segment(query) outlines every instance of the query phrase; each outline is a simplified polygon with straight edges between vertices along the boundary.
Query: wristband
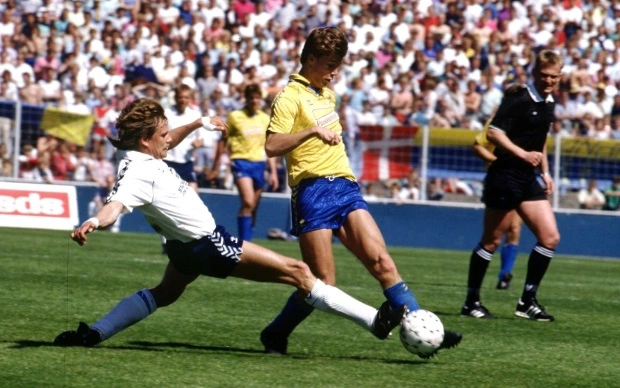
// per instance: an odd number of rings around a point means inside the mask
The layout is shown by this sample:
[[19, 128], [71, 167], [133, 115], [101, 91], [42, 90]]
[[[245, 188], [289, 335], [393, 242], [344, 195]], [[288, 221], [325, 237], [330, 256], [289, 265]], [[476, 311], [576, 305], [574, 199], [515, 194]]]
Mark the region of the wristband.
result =
[[100, 224], [99, 220], [95, 217], [92, 217], [90, 218], [83, 223], [90, 222], [94, 224], [96, 229], [98, 228]]
[[541, 176], [550, 176], [550, 174], [548, 173], [541, 173]]
[[216, 125], [210, 123], [210, 118], [208, 117], [202, 117], [201, 119], [202, 125], [205, 129], [209, 131], [213, 131], [216, 129]]

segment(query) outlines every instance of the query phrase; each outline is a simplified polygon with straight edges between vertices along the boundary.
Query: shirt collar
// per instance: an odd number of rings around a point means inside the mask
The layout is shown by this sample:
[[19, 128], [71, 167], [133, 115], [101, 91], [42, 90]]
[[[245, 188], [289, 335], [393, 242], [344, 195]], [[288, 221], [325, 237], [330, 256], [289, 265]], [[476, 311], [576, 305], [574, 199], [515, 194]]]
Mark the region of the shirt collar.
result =
[[297, 82], [305, 86], [312, 92], [318, 95], [322, 94], [322, 89], [313, 87], [307, 79], [299, 74], [291, 74], [289, 77], [289, 82]]
[[122, 160], [122, 158], [126, 158], [133, 161], [144, 161], [153, 159], [156, 159], [152, 156], [138, 151], [133, 150], [127, 151], [118, 150], [119, 155], [118, 155]]
[[545, 98], [542, 97], [532, 82], [528, 82], [525, 86], [526, 86], [527, 90], [534, 102], [545, 102], [550, 103], [554, 102], [554, 98], [553, 98], [552, 94], [550, 94]]

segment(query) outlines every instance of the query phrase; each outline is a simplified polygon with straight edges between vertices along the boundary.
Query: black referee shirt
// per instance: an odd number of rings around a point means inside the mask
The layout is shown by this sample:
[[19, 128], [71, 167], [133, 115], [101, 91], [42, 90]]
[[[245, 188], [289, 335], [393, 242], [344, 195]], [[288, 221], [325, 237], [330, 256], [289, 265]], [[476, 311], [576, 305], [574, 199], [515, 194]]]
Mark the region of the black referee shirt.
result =
[[[503, 131], [514, 144], [527, 151], [537, 151], [542, 152], [551, 125], [555, 118], [554, 113], [555, 102], [550, 94], [546, 99], [540, 95], [532, 84], [512, 86], [505, 91], [504, 96], [490, 126]], [[495, 152], [497, 159], [493, 164], [495, 168], [504, 169], [533, 170], [532, 166], [500, 147], [496, 147]]]

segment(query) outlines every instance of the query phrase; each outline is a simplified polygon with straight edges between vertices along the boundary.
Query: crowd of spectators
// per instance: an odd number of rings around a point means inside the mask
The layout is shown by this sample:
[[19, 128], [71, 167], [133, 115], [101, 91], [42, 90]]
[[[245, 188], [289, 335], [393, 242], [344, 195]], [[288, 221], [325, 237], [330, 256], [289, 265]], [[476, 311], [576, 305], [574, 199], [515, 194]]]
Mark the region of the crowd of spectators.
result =
[[[268, 111], [271, 101], [287, 82], [289, 74], [296, 71], [303, 42], [312, 28], [335, 25], [346, 31], [350, 40], [349, 54], [332, 87], [342, 99], [341, 110], [346, 141], [352, 150], [359, 137], [359, 124], [406, 124], [479, 130], [501, 101], [504, 86], [514, 82], [527, 83], [535, 52], [550, 47], [566, 58], [557, 96], [555, 135], [620, 140], [620, 0], [444, 0], [119, 0], [0, 0], [0, 99], [38, 105], [58, 107], [74, 113], [94, 115], [95, 121], [89, 142], [84, 148], [45, 135], [35, 144], [23, 144], [22, 150], [11, 150], [6, 126], [0, 121], [2, 176], [11, 170], [10, 152], [21, 152], [20, 177], [49, 182], [68, 179], [107, 182], [97, 169], [110, 170], [110, 166], [100, 167], [101, 158], [113, 164], [113, 151], [104, 136], [114, 133], [115, 116], [129, 102], [138, 97], [158, 98], [166, 108], [172, 104], [171, 91], [182, 82], [194, 89], [194, 104], [206, 115], [227, 116], [228, 112], [243, 107], [243, 87], [258, 82], [264, 91], [264, 109]], [[201, 179], [202, 186], [225, 185], [225, 177], [217, 182]], [[202, 162], [199, 173], [209, 176], [209, 161]]]

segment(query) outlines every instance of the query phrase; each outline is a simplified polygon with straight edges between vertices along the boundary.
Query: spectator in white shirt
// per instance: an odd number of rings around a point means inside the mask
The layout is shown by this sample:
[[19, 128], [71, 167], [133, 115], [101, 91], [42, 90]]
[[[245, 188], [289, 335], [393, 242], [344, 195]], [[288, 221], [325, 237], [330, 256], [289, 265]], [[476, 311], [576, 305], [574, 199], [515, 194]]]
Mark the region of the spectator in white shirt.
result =
[[164, 0], [163, 6], [159, 5], [157, 12], [157, 19], [162, 23], [170, 26], [174, 24], [176, 20], [180, 17], [180, 9], [174, 6], [172, 0]]
[[13, 36], [15, 33], [15, 24], [12, 19], [10, 11], [3, 11], [2, 14], [0, 21], [0, 36], [4, 35]]
[[23, 74], [27, 72], [30, 76], [30, 79], [34, 81], [35, 79], [34, 71], [33, 67], [29, 64], [25, 62], [25, 54], [23, 50], [19, 50], [17, 54], [16, 62], [14, 68], [14, 75], [15, 81], [19, 88], [24, 87]]
[[92, 115], [92, 112], [84, 102], [84, 97], [82, 93], [78, 92], [73, 95], [73, 103], [65, 105], [65, 109], [69, 112], [82, 115]]
[[216, 0], [209, 0], [208, 7], [203, 7], [204, 2], [199, 3], [199, 11], [204, 18], [205, 25], [208, 26], [212, 25], [214, 19], [224, 20], [225, 16], [224, 9], [220, 8], [217, 4]]
[[54, 106], [58, 106], [62, 97], [62, 90], [60, 82], [56, 78], [55, 70], [51, 67], [45, 67], [42, 72], [42, 78], [37, 83], [41, 86], [43, 94], [43, 100], [44, 104]]
[[410, 23], [405, 22], [404, 17], [405, 19], [405, 9], [406, 8], [402, 7], [398, 9], [397, 14], [396, 25], [394, 29], [394, 33], [398, 44], [402, 45], [411, 38]]
[[92, 56], [89, 61], [90, 66], [87, 75], [88, 79], [93, 81], [96, 87], [102, 89], [106, 89], [110, 80], [110, 76], [104, 68], [100, 64], [98, 60], [95, 56]]
[[367, 99], [365, 99], [362, 104], [362, 110], [359, 112], [355, 112], [357, 116], [357, 125], [376, 125], [378, 122], [376, 115], [371, 111], [371, 102]]
[[484, 123], [494, 114], [501, 101], [503, 97], [503, 92], [496, 86], [492, 77], [487, 73], [482, 77], [483, 89], [481, 101], [480, 112], [478, 119]]
[[155, 72], [158, 82], [166, 86], [172, 86], [178, 77], [180, 72], [180, 68], [172, 63], [171, 55], [166, 55], [164, 58], [164, 62], [163, 67], [156, 69]]
[[580, 209], [598, 210], [602, 209], [602, 208], [605, 203], [605, 197], [603, 193], [598, 189], [596, 180], [590, 178], [587, 188], [583, 188], [579, 191], [578, 196], [578, 201]]
[[266, 27], [269, 21], [273, 17], [272, 14], [268, 13], [265, 9], [264, 3], [261, 1], [256, 3], [256, 12], [248, 15], [248, 26], [253, 30], [256, 25], [258, 25], [262, 27]]
[[277, 21], [279, 26], [284, 30], [289, 28], [292, 20], [296, 19], [298, 16], [297, 11], [297, 7], [296, 2], [290, 0], [282, 0], [282, 3], [280, 7], [274, 10], [273, 15], [274, 19]]
[[439, 49], [436, 54], [435, 58], [429, 60], [427, 64], [427, 74], [434, 77], [441, 78], [445, 75], [446, 69], [446, 61], [444, 51], [443, 49]]
[[222, 84], [241, 85], [244, 80], [243, 74], [238, 68], [237, 61], [233, 58], [229, 58], [227, 62], [226, 68], [220, 70], [217, 75], [218, 81]]
[[554, 113], [557, 121], [561, 123], [562, 129], [568, 131], [572, 130], [574, 121], [576, 117], [577, 112], [575, 111], [576, 107], [575, 105], [570, 103], [569, 98], [569, 92], [565, 90], [561, 90], [557, 99], [554, 109]]
[[592, 99], [592, 93], [590, 90], [586, 90], [582, 93], [583, 99], [583, 106], [581, 112], [580, 112], [582, 116], [588, 114], [594, 119], [599, 119], [606, 115], [603, 109], [603, 108]]
[[395, 59], [397, 67], [399, 73], [404, 73], [408, 72], [415, 61], [415, 51], [413, 45], [413, 40], [408, 40], [404, 45], [401, 51], [397, 54]]
[[82, 1], [78, 0], [73, 2], [73, 10], [70, 11], [68, 15], [68, 21], [73, 24], [77, 27], [81, 27], [85, 24], [86, 20], [85, 21], [84, 11], [82, 7]]
[[[201, 131], [195, 131], [187, 137], [176, 147], [172, 150], [170, 150], [164, 160], [173, 169], [196, 190], [198, 189], [194, 167], [194, 149], [202, 145]], [[173, 129], [192, 122], [201, 117], [201, 112], [191, 105], [193, 94], [193, 90], [187, 85], [181, 84], [176, 89], [174, 93], [175, 97], [175, 105], [166, 111], [169, 129]]]

